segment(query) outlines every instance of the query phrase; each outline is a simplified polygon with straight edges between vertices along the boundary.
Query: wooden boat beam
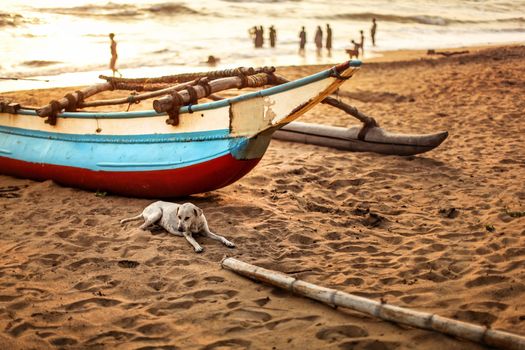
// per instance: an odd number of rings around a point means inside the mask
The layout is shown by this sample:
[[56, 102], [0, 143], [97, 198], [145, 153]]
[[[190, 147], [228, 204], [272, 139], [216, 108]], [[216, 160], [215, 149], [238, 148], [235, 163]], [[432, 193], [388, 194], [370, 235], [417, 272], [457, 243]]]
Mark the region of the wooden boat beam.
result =
[[104, 91], [113, 90], [113, 85], [109, 82], [90, 86], [85, 88], [66, 95], [66, 96], [58, 100], [53, 100], [47, 105], [41, 108], [37, 109], [37, 115], [44, 118], [49, 117], [46, 121], [53, 126], [56, 122], [56, 114], [60, 112], [63, 109], [72, 109], [76, 108], [77, 104], [82, 101], [86, 98], [94, 95], [100, 92]]
[[238, 76], [243, 76], [241, 75], [249, 76], [261, 73], [271, 74], [275, 72], [275, 67], [260, 67], [256, 68], [248, 67], [239, 67], [237, 68], [205, 72], [193, 73], [189, 73], [150, 78], [123, 78], [100, 75], [99, 78], [103, 79], [109, 82], [118, 83], [152, 84], [153, 83], [181, 83], [205, 77], [211, 80], [222, 78]]
[[[233, 88], [256, 87], [261, 87], [265, 85], [273, 85], [273, 75], [265, 73], [259, 73], [254, 75], [241, 77], [241, 76], [217, 79], [209, 82], [210, 91], [208, 93], [203, 86], [197, 85], [193, 87], [196, 93], [196, 98], [198, 99], [206, 97], [216, 92]], [[168, 112], [174, 108], [174, 103], [175, 99], [173, 95], [168, 95], [153, 101], [153, 108], [158, 113]], [[179, 92], [184, 104], [190, 102], [191, 98], [190, 94], [187, 89]]]
[[189, 86], [194, 86], [197, 82], [197, 80], [179, 84], [170, 87], [141, 94], [134, 95], [132, 94], [127, 97], [120, 98], [116, 99], [100, 100], [87, 102], [81, 102], [78, 107], [80, 108], [122, 104], [129, 103], [129, 104], [136, 103], [140, 102], [140, 101], [164, 95], [185, 89]]
[[[379, 127], [378, 122], [372, 117], [370, 117], [359, 111], [357, 108], [340, 101], [334, 98], [330, 97], [326, 97], [321, 103], [327, 104], [339, 109], [361, 121], [364, 125], [364, 128]], [[290, 82], [285, 78], [278, 75], [274, 75], [275, 77], [274, 81], [276, 85], [284, 84]]]

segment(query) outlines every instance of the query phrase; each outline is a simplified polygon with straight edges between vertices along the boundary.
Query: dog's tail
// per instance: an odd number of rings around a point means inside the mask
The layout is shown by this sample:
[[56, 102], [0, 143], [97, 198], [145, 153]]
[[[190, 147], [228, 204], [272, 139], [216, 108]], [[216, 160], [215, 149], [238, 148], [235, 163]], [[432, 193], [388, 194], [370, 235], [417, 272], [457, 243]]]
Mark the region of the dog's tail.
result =
[[120, 220], [120, 224], [123, 224], [127, 222], [134, 221], [142, 219], [142, 213], [134, 217], [124, 219]]

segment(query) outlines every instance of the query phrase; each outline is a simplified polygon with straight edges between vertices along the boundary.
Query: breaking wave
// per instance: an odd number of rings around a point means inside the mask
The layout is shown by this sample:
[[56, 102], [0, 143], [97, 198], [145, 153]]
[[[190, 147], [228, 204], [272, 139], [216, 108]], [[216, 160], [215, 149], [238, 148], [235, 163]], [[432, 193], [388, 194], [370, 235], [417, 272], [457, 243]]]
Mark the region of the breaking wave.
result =
[[189, 14], [196, 15], [201, 13], [195, 10], [181, 4], [173, 3], [167, 2], [169, 3], [162, 3], [149, 6], [146, 10], [153, 13], [169, 15], [178, 14]]
[[318, 18], [327, 19], [338, 19], [362, 21], [369, 21], [373, 18], [375, 18], [379, 21], [386, 22], [411, 23], [439, 26], [446, 26], [452, 24], [477, 24], [498, 22], [501, 23], [510, 23], [514, 22], [521, 23], [525, 22], [525, 17], [518, 17], [490, 20], [469, 20], [453, 19], [439, 16], [421, 15], [405, 16], [386, 14], [381, 14], [368, 12], [366, 13], [350, 13], [338, 14], [330, 16], [322, 16]]
[[139, 18], [149, 14], [160, 15], [168, 15], [172, 16], [177, 15], [198, 15], [202, 13], [184, 5], [172, 2], [167, 2], [165, 3], [161, 3], [143, 6], [142, 7], [131, 4], [122, 4], [108, 3], [104, 5], [86, 5], [73, 7], [51, 8], [41, 8], [40, 10], [57, 14], [76, 16], [107, 17], [116, 17]]

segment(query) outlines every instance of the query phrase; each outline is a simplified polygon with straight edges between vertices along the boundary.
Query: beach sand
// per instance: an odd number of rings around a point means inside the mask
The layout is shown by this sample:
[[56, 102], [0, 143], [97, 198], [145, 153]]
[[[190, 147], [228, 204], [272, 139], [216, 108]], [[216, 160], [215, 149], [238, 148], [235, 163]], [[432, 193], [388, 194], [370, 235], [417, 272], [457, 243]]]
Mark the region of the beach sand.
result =
[[[410, 133], [428, 133], [447, 129], [451, 136], [438, 148], [423, 155], [406, 157], [350, 152], [273, 140], [261, 163], [243, 179], [223, 189], [174, 201], [192, 201], [203, 209], [212, 230], [232, 240], [238, 246], [233, 250], [207, 238], [198, 239], [206, 250], [197, 256], [183, 238], [171, 236], [161, 230], [141, 231], [136, 222], [120, 226], [119, 219], [136, 215], [151, 201], [83, 191], [54, 184], [0, 176], [0, 349], [381, 349], [483, 349], [480, 345], [435, 333], [386, 322], [345, 309], [336, 309], [241, 277], [220, 267], [221, 258], [230, 256], [325, 286], [398, 305], [525, 335], [525, 217], [520, 217], [525, 209], [525, 128], [523, 122], [525, 107], [525, 46], [511, 46], [478, 50], [447, 58], [422, 55], [405, 60], [368, 63], [342, 87], [354, 98], [342, 98], [378, 120], [386, 130]], [[342, 126], [356, 125], [354, 120], [329, 106], [319, 105], [299, 120]], [[69, 89], [1, 94], [36, 106], [63, 95]], [[323, 69], [317, 66], [279, 68], [287, 78], [298, 78]]]

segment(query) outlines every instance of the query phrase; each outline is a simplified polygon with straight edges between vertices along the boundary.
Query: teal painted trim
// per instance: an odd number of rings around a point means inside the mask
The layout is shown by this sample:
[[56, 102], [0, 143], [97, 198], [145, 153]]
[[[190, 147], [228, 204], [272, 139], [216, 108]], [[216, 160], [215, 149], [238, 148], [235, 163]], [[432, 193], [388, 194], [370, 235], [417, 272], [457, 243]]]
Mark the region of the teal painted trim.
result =
[[48, 140], [56, 140], [74, 142], [105, 143], [123, 144], [128, 143], [160, 143], [181, 142], [204, 141], [231, 139], [228, 129], [223, 129], [210, 131], [164, 134], [121, 135], [76, 134], [71, 134], [48, 132], [18, 128], [0, 126], [0, 133], [36, 138], [40, 138]]
[[[224, 100], [194, 105], [191, 106], [192, 113], [207, 110], [225, 107], [231, 104], [258, 97], [263, 97], [272, 95], [290, 90], [315, 82], [331, 77], [333, 67], [315, 74], [280, 85], [259, 91], [245, 94]], [[154, 116], [166, 115], [166, 113], [158, 113], [153, 110], [145, 111], [121, 112], [65, 112], [58, 115], [61, 118], [107, 118], [111, 119], [128, 118], [155, 117]], [[16, 113], [24, 115], [37, 115], [35, 110], [21, 109]], [[358, 68], [361, 64], [361, 60], [352, 60], [345, 63], [350, 67]], [[188, 106], [183, 106], [178, 113], [189, 113]]]

